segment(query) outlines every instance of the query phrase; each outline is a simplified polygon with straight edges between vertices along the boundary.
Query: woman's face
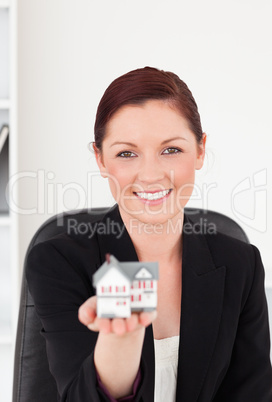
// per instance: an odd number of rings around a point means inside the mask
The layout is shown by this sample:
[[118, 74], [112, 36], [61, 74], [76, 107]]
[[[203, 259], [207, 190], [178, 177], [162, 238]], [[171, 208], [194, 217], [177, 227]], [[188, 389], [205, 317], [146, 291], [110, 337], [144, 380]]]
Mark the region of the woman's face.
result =
[[114, 198], [119, 205], [120, 211], [123, 218], [133, 218], [145, 223], [164, 223], [168, 220], [183, 214], [183, 209], [192, 193], [195, 177], [195, 170], [201, 168], [203, 164], [206, 139], [203, 135], [203, 144], [199, 146], [192, 131], [189, 129], [187, 121], [174, 109], [165, 102], [158, 100], [151, 100], [142, 105], [125, 106], [119, 109], [107, 124], [106, 135], [103, 143], [102, 154], [96, 152], [96, 158], [102, 177], [108, 177], [111, 191]]

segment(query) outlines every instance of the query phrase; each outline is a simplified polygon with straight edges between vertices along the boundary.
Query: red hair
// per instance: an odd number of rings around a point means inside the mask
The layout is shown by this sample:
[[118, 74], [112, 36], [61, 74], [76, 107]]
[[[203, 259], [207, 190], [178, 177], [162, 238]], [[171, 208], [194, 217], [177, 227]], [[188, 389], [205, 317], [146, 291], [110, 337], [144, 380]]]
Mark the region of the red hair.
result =
[[187, 121], [191, 130], [195, 135], [197, 143], [201, 143], [203, 134], [197, 105], [190, 90], [187, 86], [176, 74], [150, 67], [146, 67], [131, 71], [119, 77], [112, 82], [103, 94], [97, 109], [96, 119], [94, 128], [95, 140], [95, 145], [98, 151], [102, 152], [102, 144], [106, 134], [106, 125], [115, 112], [123, 106], [128, 105], [142, 104], [149, 100], [161, 100], [168, 101]]

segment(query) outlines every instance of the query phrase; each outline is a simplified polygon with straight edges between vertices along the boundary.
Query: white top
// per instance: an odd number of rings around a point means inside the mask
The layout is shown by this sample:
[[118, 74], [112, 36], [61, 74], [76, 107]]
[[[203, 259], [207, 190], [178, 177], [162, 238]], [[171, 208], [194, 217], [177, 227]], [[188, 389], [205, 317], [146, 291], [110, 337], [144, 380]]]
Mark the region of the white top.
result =
[[155, 353], [155, 402], [175, 402], [176, 395], [177, 375], [178, 358], [179, 340], [179, 336], [175, 336], [159, 340], [154, 339]]

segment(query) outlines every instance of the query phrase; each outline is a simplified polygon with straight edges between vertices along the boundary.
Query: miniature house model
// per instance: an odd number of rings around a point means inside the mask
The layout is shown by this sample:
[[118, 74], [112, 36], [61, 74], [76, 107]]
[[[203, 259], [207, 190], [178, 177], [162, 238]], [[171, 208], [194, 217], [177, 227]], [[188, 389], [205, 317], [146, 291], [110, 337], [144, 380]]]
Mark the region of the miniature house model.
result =
[[97, 316], [108, 318], [121, 317], [125, 318], [130, 316], [131, 312], [150, 311], [155, 310], [157, 306], [157, 292], [158, 266], [158, 262], [119, 262], [113, 255], [107, 254], [106, 260], [93, 276], [93, 284], [96, 288], [97, 300]]

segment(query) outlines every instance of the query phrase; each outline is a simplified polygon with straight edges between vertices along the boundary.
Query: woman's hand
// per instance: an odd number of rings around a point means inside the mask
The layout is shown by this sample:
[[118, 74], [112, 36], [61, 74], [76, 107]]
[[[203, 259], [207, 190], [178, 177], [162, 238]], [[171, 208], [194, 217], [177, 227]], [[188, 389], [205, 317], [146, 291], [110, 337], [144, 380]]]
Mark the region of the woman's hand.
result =
[[116, 399], [132, 394], [133, 384], [140, 366], [141, 353], [145, 334], [145, 329], [156, 317], [156, 311], [150, 312], [133, 313], [129, 318], [116, 318], [110, 319], [97, 317], [97, 297], [93, 296], [80, 306], [78, 314], [79, 320], [91, 330], [99, 333], [94, 352], [94, 363], [102, 383], [107, 389], [110, 394]]
[[106, 334], [111, 333], [118, 335], [123, 335], [127, 333], [131, 333], [149, 325], [154, 321], [157, 315], [157, 311], [136, 313], [132, 313], [130, 317], [126, 318], [116, 318], [110, 319], [97, 317], [96, 313], [97, 299], [97, 295], [90, 298], [80, 306], [78, 315], [80, 322], [87, 326], [90, 330]]

